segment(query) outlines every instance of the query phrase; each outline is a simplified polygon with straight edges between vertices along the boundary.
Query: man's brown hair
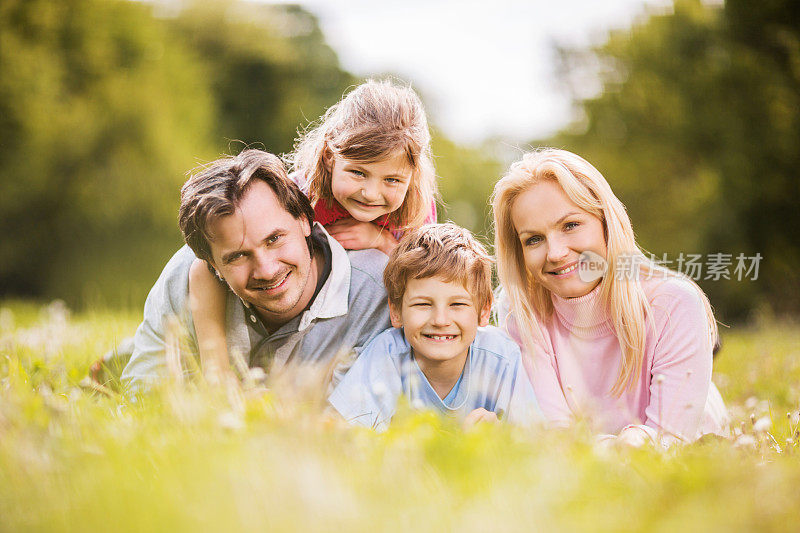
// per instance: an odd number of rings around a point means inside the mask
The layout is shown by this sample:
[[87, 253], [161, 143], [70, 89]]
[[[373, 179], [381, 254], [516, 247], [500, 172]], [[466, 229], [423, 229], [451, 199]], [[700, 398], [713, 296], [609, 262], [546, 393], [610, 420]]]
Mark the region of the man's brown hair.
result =
[[456, 280], [462, 284], [474, 300], [479, 311], [492, 304], [492, 281], [491, 272], [493, 260], [483, 245], [478, 242], [468, 230], [451, 223], [426, 225], [406, 232], [396, 249], [392, 252], [384, 272], [384, 280], [390, 303], [395, 309], [400, 309], [406, 285], [408, 280], [432, 277], [439, 277], [448, 282]]
[[198, 258], [208, 261], [212, 260], [209, 242], [213, 237], [208, 229], [215, 218], [232, 214], [254, 181], [261, 180], [269, 186], [285, 210], [296, 219], [304, 218], [312, 225], [314, 218], [313, 210], [308, 199], [288, 176], [281, 160], [275, 155], [257, 149], [247, 149], [235, 156], [224, 157], [200, 168], [194, 172], [182, 187], [179, 215], [179, 225], [185, 241]]

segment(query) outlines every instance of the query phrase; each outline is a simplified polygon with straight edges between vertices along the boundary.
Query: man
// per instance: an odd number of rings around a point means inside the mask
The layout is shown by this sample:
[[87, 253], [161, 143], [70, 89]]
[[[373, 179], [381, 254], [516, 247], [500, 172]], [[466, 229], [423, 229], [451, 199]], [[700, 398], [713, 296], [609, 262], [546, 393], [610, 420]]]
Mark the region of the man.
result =
[[168, 374], [165, 353], [169, 317], [176, 316], [188, 334], [188, 349], [197, 354], [197, 341], [188, 306], [188, 271], [195, 257], [206, 260], [231, 289], [227, 299], [226, 336], [229, 350], [249, 357], [249, 364], [271, 370], [289, 365], [328, 364], [340, 353], [356, 354], [376, 334], [389, 327], [387, 300], [381, 277], [387, 258], [377, 250], [346, 251], [315, 222], [309, 200], [289, 178], [279, 158], [260, 150], [245, 150], [237, 156], [217, 160], [191, 177], [182, 188], [179, 221], [186, 245], [171, 258], [148, 296], [144, 311], [144, 320], [135, 333], [132, 357], [122, 373], [122, 381], [134, 392], [160, 381]]

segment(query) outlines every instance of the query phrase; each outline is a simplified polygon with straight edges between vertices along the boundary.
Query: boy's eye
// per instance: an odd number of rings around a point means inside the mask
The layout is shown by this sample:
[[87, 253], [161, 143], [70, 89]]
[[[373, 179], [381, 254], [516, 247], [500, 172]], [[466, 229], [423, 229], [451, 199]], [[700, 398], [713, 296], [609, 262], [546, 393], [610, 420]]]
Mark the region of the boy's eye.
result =
[[412, 304], [412, 307], [429, 307], [430, 305], [430, 303], [424, 302], [418, 302], [414, 304]]

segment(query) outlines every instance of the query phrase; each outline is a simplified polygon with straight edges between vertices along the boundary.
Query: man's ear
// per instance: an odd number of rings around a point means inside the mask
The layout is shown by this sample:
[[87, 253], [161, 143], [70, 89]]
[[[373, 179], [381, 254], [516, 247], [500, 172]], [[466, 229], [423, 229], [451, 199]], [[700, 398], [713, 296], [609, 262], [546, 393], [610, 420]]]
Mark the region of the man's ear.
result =
[[402, 328], [402, 321], [400, 313], [390, 301], [389, 304], [389, 310], [390, 318], [392, 326], [399, 329]]
[[311, 225], [309, 221], [304, 217], [301, 217], [298, 221], [301, 225], [302, 230], [304, 235], [304, 237], [309, 237], [311, 233]]
[[479, 318], [479, 326], [483, 327], [488, 326], [491, 313], [491, 304], [487, 303], [481, 311]]

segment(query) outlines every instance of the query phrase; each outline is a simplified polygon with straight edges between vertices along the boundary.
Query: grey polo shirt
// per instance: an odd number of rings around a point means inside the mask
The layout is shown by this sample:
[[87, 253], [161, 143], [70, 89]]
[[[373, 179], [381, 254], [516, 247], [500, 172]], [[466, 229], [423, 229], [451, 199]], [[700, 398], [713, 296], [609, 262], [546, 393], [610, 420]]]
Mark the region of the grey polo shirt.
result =
[[[288, 365], [315, 364], [329, 364], [339, 353], [352, 360], [373, 337], [390, 326], [386, 293], [381, 278], [388, 258], [378, 250], [347, 251], [316, 222], [312, 231], [316, 242], [328, 247], [331, 255], [331, 269], [327, 279], [309, 306], [299, 315], [273, 332], [268, 332], [250, 306], [229, 291], [227, 302], [226, 332], [229, 352], [242, 354], [251, 366], [259, 366], [270, 372]], [[185, 245], [171, 258], [148, 295], [144, 309], [144, 319], [136, 331], [132, 356], [120, 379], [134, 392], [161, 381], [167, 374], [165, 343], [168, 317], [175, 316], [185, 333], [180, 352], [197, 355], [197, 340], [188, 305], [188, 281], [189, 269], [196, 255]], [[340, 368], [334, 379], [335, 384], [344, 368]]]

